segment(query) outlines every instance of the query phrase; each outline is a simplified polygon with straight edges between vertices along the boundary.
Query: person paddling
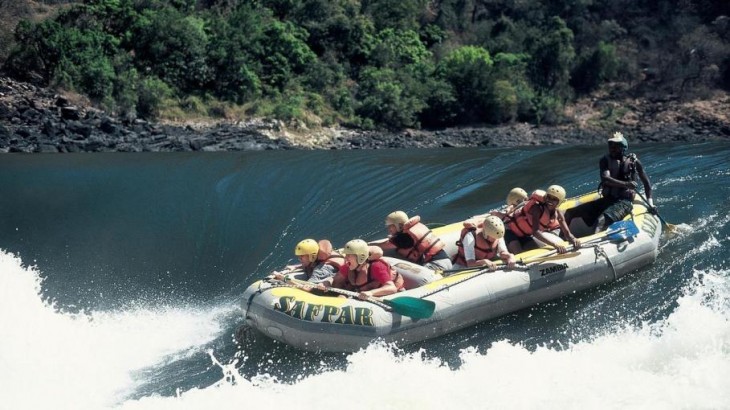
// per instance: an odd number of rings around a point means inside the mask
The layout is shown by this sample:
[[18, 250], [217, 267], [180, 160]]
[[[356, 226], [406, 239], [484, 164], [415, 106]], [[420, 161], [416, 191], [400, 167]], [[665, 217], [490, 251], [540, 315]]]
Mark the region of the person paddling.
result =
[[[343, 251], [345, 258], [345, 264], [341, 266], [338, 274], [317, 286], [321, 290], [325, 290], [328, 285], [337, 288], [358, 292], [358, 298], [364, 300], [374, 297], [385, 296], [395, 293], [404, 288], [404, 278], [386, 261], [370, 253], [371, 247], [362, 239], [353, 239], [345, 244]], [[375, 260], [370, 258], [377, 257]]]
[[480, 223], [475, 225], [473, 220], [464, 222], [464, 227], [461, 232], [460, 238], [457, 242], [458, 249], [453, 261], [455, 266], [460, 267], [485, 267], [490, 270], [495, 270], [497, 266], [493, 259], [502, 259], [509, 269], [514, 268], [516, 261], [515, 256], [508, 251], [503, 238], [505, 234], [505, 228], [501, 219], [493, 215], [489, 215]]
[[558, 235], [560, 233], [576, 248], [580, 248], [580, 242], [571, 232], [566, 222], [563, 211], [557, 208], [566, 199], [566, 191], [561, 185], [551, 185], [540, 199], [538, 195], [533, 195], [522, 208], [515, 212], [514, 216], [508, 220], [505, 241], [510, 252], [516, 254], [535, 246], [529, 242], [533, 239], [554, 247], [560, 253], [566, 253], [567, 249]]
[[302, 269], [306, 275], [307, 281], [316, 284], [321, 283], [333, 277], [345, 263], [344, 257], [334, 251], [331, 242], [325, 239], [318, 242], [313, 239], [304, 239], [297, 244], [294, 250], [295, 255], [299, 258], [300, 264], [287, 266], [286, 270], [279, 272], [273, 272], [272, 277], [277, 280], [285, 280], [286, 274]]
[[[503, 210], [496, 210], [492, 211], [487, 214], [499, 217], [503, 221], [504, 221], [513, 216], [514, 212], [522, 206], [529, 198], [526, 191], [519, 187], [514, 187], [508, 194], [506, 200], [506, 204]], [[482, 217], [486, 215], [481, 215]]]
[[594, 233], [604, 230], [613, 223], [621, 220], [632, 212], [637, 185], [636, 176], [640, 179], [643, 185], [650, 212], [656, 212], [652, 197], [652, 189], [651, 184], [642, 164], [634, 153], [627, 153], [628, 143], [622, 132], [616, 132], [608, 140], [608, 153], [599, 160], [601, 199], [580, 205], [566, 212], [566, 220], [569, 225], [574, 218], [582, 218], [587, 226], [594, 226]]
[[384, 250], [393, 249], [402, 257], [410, 261], [434, 270], [447, 270], [452, 268], [452, 263], [448, 255], [444, 250], [445, 243], [439, 238], [425, 225], [421, 221], [420, 216], [415, 216], [410, 219], [404, 211], [394, 211], [386, 217], [385, 222], [389, 235], [385, 240], [369, 243], [373, 245], [378, 246]]

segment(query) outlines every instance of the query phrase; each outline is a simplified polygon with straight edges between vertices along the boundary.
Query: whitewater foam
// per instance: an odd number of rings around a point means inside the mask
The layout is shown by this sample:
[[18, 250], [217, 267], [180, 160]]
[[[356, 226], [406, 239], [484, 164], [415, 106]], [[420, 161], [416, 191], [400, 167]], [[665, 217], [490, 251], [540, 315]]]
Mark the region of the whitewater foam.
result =
[[531, 348], [507, 340], [461, 350], [460, 365], [454, 368], [422, 351], [406, 353], [380, 343], [350, 355], [343, 370], [322, 369], [316, 374], [303, 376], [293, 383], [283, 383], [265, 372], [246, 379], [236, 368], [241, 357], [224, 358], [209, 350], [211, 365], [221, 369], [220, 381], [208, 387], [179, 391], [174, 397], [155, 395], [134, 399], [127, 399], [138, 383], [133, 377], [135, 370], [200, 351], [204, 345], [222, 332], [215, 319], [222, 316], [221, 310], [202, 312], [189, 309], [138, 309], [115, 313], [64, 313], [40, 296], [42, 280], [36, 267], [23, 267], [17, 257], [0, 251], [0, 363], [3, 367], [1, 408], [120, 409], [232, 409], [266, 407], [337, 409], [465, 408], [560, 409], [585, 408], [673, 409], [678, 408], [709, 409], [729, 408], [730, 398], [730, 270], [696, 270], [676, 301], [676, 308], [663, 320], [610, 331], [570, 345]]
[[65, 313], [41, 296], [42, 279], [36, 266], [23, 267], [20, 258], [0, 250], [0, 368], [0, 385], [3, 392], [0, 396], [0, 408], [17, 409], [98, 409], [113, 406], [134, 389], [137, 383], [132, 376], [134, 371], [183, 355], [217, 337], [222, 331], [217, 319], [228, 313], [223, 310], [199, 311], [189, 308], [143, 307], [117, 312]]

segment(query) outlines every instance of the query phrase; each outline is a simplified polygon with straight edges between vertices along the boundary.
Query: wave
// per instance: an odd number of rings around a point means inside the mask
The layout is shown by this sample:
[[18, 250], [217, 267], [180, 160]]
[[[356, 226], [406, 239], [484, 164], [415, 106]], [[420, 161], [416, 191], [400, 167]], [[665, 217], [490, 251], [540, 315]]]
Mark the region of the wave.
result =
[[[730, 270], [695, 270], [668, 318], [656, 322], [631, 325], [564, 346], [540, 346], [533, 348], [503, 339], [486, 346], [473, 346], [461, 350], [457, 366], [432, 357], [423, 349], [409, 353], [378, 343], [349, 356], [343, 369], [331, 369], [313, 357], [314, 374], [304, 373], [292, 382], [283, 382], [263, 371], [252, 377], [242, 377], [237, 368], [246, 358], [245, 350], [225, 361], [208, 344], [223, 333], [222, 320], [237, 310], [233, 307], [201, 308], [183, 307], [139, 307], [119, 312], [66, 314], [41, 296], [42, 278], [36, 267], [24, 267], [17, 256], [0, 251], [0, 328], [4, 329], [0, 354], [4, 373], [2, 406], [17, 409], [46, 408], [197, 409], [201, 408], [240, 409], [241, 405], [335, 409], [345, 405], [351, 408], [556, 408], [724, 408], [730, 401]], [[141, 383], [139, 370], [203, 352], [210, 354], [210, 365], [220, 370], [220, 380], [210, 386], [179, 391], [173, 396], [155, 395], [132, 399], [128, 397]]]
[[134, 377], [135, 371], [189, 354], [219, 336], [223, 329], [221, 322], [234, 308], [197, 309], [192, 307], [134, 307], [118, 312], [90, 312], [70, 313], [60, 310], [52, 301], [43, 299], [41, 291], [43, 280], [36, 266], [24, 266], [17, 256], [0, 250], [0, 347], [1, 385], [3, 390], [0, 407], [11, 409], [38, 409], [42, 408], [95, 409], [112, 407], [133, 391], [138, 384]]

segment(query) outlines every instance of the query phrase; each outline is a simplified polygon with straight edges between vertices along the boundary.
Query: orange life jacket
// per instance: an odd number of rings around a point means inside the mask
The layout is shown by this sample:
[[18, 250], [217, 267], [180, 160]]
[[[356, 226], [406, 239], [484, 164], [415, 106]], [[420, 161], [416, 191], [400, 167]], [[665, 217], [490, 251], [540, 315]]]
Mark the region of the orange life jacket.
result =
[[403, 232], [406, 233], [413, 239], [414, 245], [409, 248], [398, 248], [397, 253], [414, 263], [427, 263], [438, 253], [444, 248], [444, 244], [441, 239], [434, 235], [430, 229], [420, 222], [420, 216], [414, 216], [403, 226]]
[[457, 253], [453, 258], [453, 263], [457, 263], [464, 266], [467, 266], [467, 262], [465, 256], [463, 241], [467, 234], [473, 233], [475, 237], [475, 260], [479, 260], [486, 259], [491, 260], [498, 256], [497, 253], [497, 245], [498, 239], [493, 240], [485, 239], [482, 233], [484, 227], [476, 228], [466, 226], [461, 230], [460, 238], [456, 243], [458, 248]]
[[347, 289], [357, 291], [364, 291], [380, 287], [384, 284], [372, 279], [371, 275], [372, 265], [379, 263], [384, 264], [390, 272], [390, 276], [395, 285], [398, 290], [402, 289], [404, 285], [404, 279], [388, 262], [382, 259], [377, 259], [366, 264], [362, 264], [354, 270], [348, 270], [348, 276], [346, 286]]
[[531, 211], [533, 206], [537, 206], [541, 208], [542, 212], [539, 221], [540, 227], [539, 231], [550, 231], [559, 228], [559, 223], [557, 219], [557, 211], [552, 212], [544, 206], [544, 194], [541, 198], [537, 190], [531, 197], [520, 209], [516, 210], [512, 218], [508, 219], [507, 226], [513, 233], [519, 237], [529, 236], [533, 233]]

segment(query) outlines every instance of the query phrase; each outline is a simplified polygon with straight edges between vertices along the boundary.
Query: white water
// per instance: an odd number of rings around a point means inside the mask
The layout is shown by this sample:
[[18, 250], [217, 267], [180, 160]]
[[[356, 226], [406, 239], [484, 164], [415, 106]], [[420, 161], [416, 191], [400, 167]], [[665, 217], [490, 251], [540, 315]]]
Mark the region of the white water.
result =
[[[23, 267], [19, 259], [0, 250], [0, 409], [204, 409], [279, 408], [357, 409], [532, 408], [549, 409], [598, 408], [645, 409], [730, 409], [730, 272], [726, 270], [695, 270], [675, 309], [664, 321], [619, 331], [559, 349], [542, 348], [532, 351], [509, 341], [498, 341], [481, 354], [473, 348], [461, 352], [462, 365], [456, 371], [419, 353], [404, 356], [381, 344], [351, 355], [345, 371], [328, 370], [292, 384], [280, 383], [265, 374], [248, 380], [239, 375], [232, 364], [219, 364], [222, 379], [213, 386], [181, 392], [175, 397], [153, 396], [124, 401], [127, 394], [135, 389], [134, 371], [177, 357], [203, 351], [203, 346], [221, 334], [217, 321], [231, 310], [199, 311], [181, 308], [137, 309], [116, 313], [67, 314], [44, 302], [39, 294], [43, 282], [37, 269]], [[211, 352], [212, 365], [216, 363], [215, 352]]]

